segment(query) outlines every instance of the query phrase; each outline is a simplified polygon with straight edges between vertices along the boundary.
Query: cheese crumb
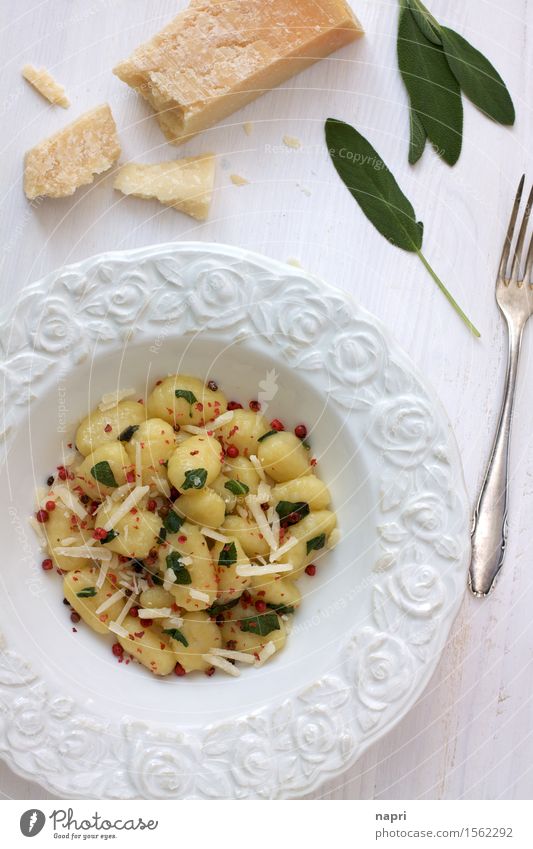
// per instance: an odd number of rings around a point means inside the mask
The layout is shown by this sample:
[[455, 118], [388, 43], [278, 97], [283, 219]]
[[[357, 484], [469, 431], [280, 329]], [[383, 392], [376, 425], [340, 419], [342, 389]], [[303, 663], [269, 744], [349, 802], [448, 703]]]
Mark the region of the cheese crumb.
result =
[[251, 122], [246, 122], [242, 125], [244, 131], [247, 136], [251, 136], [253, 128], [253, 123]]
[[80, 187], [94, 182], [94, 176], [108, 170], [119, 157], [121, 150], [114, 120], [109, 106], [105, 104], [81, 115], [78, 119], [38, 144], [25, 154], [24, 191], [29, 200], [40, 196], [58, 198], [70, 196]]
[[292, 149], [298, 149], [301, 147], [301, 143], [299, 139], [288, 135], [284, 135], [282, 140], [285, 146]]
[[38, 69], [29, 63], [22, 68], [22, 76], [46, 99], [51, 103], [55, 105], [59, 105], [64, 108], [69, 108], [70, 102], [66, 95], [64, 86], [57, 82], [46, 68]]
[[243, 186], [249, 184], [249, 180], [240, 175], [233, 173], [230, 175], [230, 179], [233, 184], [237, 186]]

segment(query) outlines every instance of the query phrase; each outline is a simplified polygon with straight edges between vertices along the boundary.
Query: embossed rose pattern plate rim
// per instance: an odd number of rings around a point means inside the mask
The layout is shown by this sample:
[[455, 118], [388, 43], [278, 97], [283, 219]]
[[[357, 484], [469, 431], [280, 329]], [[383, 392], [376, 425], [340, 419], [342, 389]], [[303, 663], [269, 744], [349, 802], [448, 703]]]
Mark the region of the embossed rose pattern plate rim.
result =
[[[258, 712], [187, 733], [125, 718], [118, 728], [110, 728], [105, 716], [90, 715], [51, 682], [42, 680], [25, 660], [22, 646], [2, 645], [0, 652], [0, 754], [16, 772], [64, 798], [224, 798], [297, 797], [313, 791], [323, 780], [346, 769], [373, 743], [400, 721], [422, 692], [436, 666], [464, 592], [469, 549], [468, 508], [459, 455], [446, 415], [419, 373], [379, 321], [358, 306], [350, 296], [297, 269], [236, 247], [194, 242], [158, 245], [130, 251], [105, 253], [51, 273], [21, 292], [16, 307], [0, 322], [5, 392], [0, 437], [8, 445], [14, 426], [23, 418], [28, 389], [39, 394], [39, 374], [58, 367], [58, 353], [68, 347], [73, 368], [93, 343], [116, 345], [125, 327], [106, 308], [114, 295], [119, 312], [128, 284], [151, 296], [148, 304], [133, 320], [139, 333], [157, 335], [157, 304], [165, 303], [184, 334], [206, 328], [215, 333], [230, 322], [238, 339], [263, 334], [295, 369], [313, 369], [313, 378], [321, 379], [320, 351], [333, 347], [356, 365], [328, 375], [329, 401], [353, 415], [368, 417], [369, 449], [374, 452], [383, 497], [378, 508], [380, 552], [367, 588], [372, 594], [373, 624], [345, 637], [329, 673], [281, 703], [274, 700]], [[331, 323], [317, 322], [321, 328], [313, 349], [279, 330], [284, 301], [295, 297], [306, 302], [306, 315], [330, 316]], [[97, 733], [102, 742], [97, 764], [88, 769], [82, 761], [84, 735]], [[216, 279], [225, 309], [213, 312], [208, 288], [201, 287], [207, 276]], [[41, 728], [33, 746], [32, 729]], [[244, 296], [256, 304], [251, 312]]]

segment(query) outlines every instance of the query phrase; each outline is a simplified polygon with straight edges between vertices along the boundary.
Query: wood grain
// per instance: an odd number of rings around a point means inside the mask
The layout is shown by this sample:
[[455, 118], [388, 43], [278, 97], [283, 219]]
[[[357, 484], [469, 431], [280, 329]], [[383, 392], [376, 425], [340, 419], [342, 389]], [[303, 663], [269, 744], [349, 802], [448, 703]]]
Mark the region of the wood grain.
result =
[[[429, 149], [415, 168], [407, 166], [408, 126], [407, 103], [394, 58], [398, 0], [354, 0], [353, 5], [367, 32], [365, 39], [338, 52], [180, 149], [184, 156], [212, 150], [219, 156], [215, 198], [209, 221], [201, 225], [168, 208], [115, 194], [109, 174], [69, 199], [28, 204], [22, 193], [22, 157], [26, 149], [88, 108], [107, 100], [113, 108], [123, 146], [122, 160], [162, 161], [177, 154], [165, 142], [147, 106], [110, 72], [112, 65], [186, 4], [175, 0], [22, 0], [16, 4], [1, 0], [4, 50], [0, 92], [3, 174], [1, 205], [0, 282], [2, 305], [14, 302], [21, 287], [56, 267], [101, 251], [186, 239], [226, 242], [257, 250], [280, 259], [297, 258], [305, 268], [352, 292], [359, 302], [382, 319], [436, 388], [454, 424], [472, 503], [478, 490], [497, 418], [505, 359], [505, 332], [494, 301], [494, 277], [511, 204], [520, 173], [533, 170], [531, 157], [533, 16], [528, 0], [431, 0], [429, 6], [439, 20], [463, 33], [494, 61], [510, 87], [517, 109], [517, 124], [512, 130], [496, 126], [466, 102], [464, 150], [457, 166], [450, 170]], [[368, 753], [348, 773], [325, 784], [317, 799], [530, 798], [533, 791], [533, 737], [531, 726], [533, 683], [532, 544], [533, 486], [532, 426], [533, 382], [527, 376], [532, 357], [531, 328], [527, 329], [523, 354], [513, 445], [509, 546], [506, 564], [493, 596], [482, 601], [466, 596], [439, 667], [424, 695], [400, 725]], [[481, 341], [472, 339], [414, 257], [388, 246], [359, 212], [328, 162], [323, 141], [323, 121], [330, 115], [353, 123], [369, 138], [391, 167], [425, 225], [424, 253], [482, 332]], [[25, 62], [46, 66], [66, 87], [73, 106], [68, 112], [46, 104], [20, 77]], [[0, 766], [0, 790], [5, 798], [50, 798], [44, 791]], [[281, 142], [284, 135], [298, 137], [302, 147], [290, 150]], [[240, 188], [229, 180], [234, 172], [250, 181]], [[250, 137], [242, 130], [245, 120], [254, 123]]]

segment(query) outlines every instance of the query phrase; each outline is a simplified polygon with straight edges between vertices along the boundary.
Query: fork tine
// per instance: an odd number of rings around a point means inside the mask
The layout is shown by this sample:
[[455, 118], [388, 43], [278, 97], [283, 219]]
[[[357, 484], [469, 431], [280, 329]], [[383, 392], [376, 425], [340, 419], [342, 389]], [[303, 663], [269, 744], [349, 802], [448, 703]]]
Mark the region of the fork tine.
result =
[[500, 279], [505, 279], [505, 275], [507, 264], [509, 258], [512, 239], [516, 220], [520, 204], [525, 178], [525, 174], [523, 174], [520, 180], [512, 211], [508, 229], [503, 248], [498, 275]]
[[512, 264], [511, 275], [511, 279], [515, 282], [517, 282], [519, 278], [520, 264], [523, 245], [525, 238], [528, 222], [531, 211], [531, 206], [533, 202], [533, 186], [528, 198], [521, 225], [516, 245]]
[[532, 236], [529, 245], [526, 261], [524, 275], [524, 280], [526, 283], [533, 284], [532, 276], [533, 260], [533, 234]]

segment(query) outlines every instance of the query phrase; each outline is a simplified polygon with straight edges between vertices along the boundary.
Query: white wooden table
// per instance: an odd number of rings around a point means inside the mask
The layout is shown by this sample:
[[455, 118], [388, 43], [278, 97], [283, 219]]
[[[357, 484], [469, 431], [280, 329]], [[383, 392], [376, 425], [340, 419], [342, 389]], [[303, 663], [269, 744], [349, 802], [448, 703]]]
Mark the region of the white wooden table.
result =
[[[181, 149], [184, 155], [211, 150], [219, 155], [216, 193], [209, 222], [202, 224], [152, 202], [124, 198], [112, 190], [109, 175], [71, 198], [28, 205], [22, 193], [23, 151], [91, 106], [107, 100], [113, 108], [123, 147], [123, 158], [155, 162], [176, 156], [176, 149], [166, 145], [148, 107], [110, 72], [114, 63], [187, 4], [182, 0], [21, 0], [17, 3], [1, 0], [3, 55], [0, 101], [3, 163], [0, 214], [0, 295], [2, 304], [13, 301], [22, 286], [56, 267], [98, 252], [183, 239], [228, 242], [284, 259], [295, 258], [307, 269], [354, 293], [360, 302], [384, 321], [438, 391], [456, 430], [472, 502], [477, 492], [496, 422], [503, 378], [506, 337], [494, 300], [494, 277], [511, 204], [520, 173], [528, 169], [531, 178], [533, 24], [532, 0], [431, 0], [428, 4], [439, 20], [461, 31], [496, 62], [514, 97], [518, 118], [513, 130], [496, 126], [466, 103], [464, 149], [458, 165], [450, 170], [429, 149], [415, 169], [407, 165], [408, 121], [406, 97], [395, 62], [398, 0], [353, 0], [368, 36], [274, 91]], [[533, 791], [533, 565], [529, 547], [533, 541], [532, 381], [526, 376], [532, 354], [530, 329], [526, 334], [514, 435], [509, 545], [505, 568], [494, 594], [483, 602], [466, 596], [443, 658], [426, 692], [404, 721], [345, 775], [323, 787], [317, 798], [531, 798]], [[424, 252], [482, 332], [481, 342], [471, 338], [415, 258], [390, 246], [369, 225], [336, 176], [324, 152], [323, 121], [329, 115], [354, 123], [379, 149], [425, 224]], [[67, 88], [73, 104], [68, 112], [47, 105], [19, 76], [24, 62], [47, 66]], [[43, 790], [0, 765], [0, 793], [7, 798], [51, 798]], [[300, 138], [302, 149], [290, 150], [281, 143], [285, 134]], [[249, 184], [238, 188], [229, 179], [233, 172], [248, 178]], [[243, 121], [254, 122], [250, 137], [243, 130]]]

